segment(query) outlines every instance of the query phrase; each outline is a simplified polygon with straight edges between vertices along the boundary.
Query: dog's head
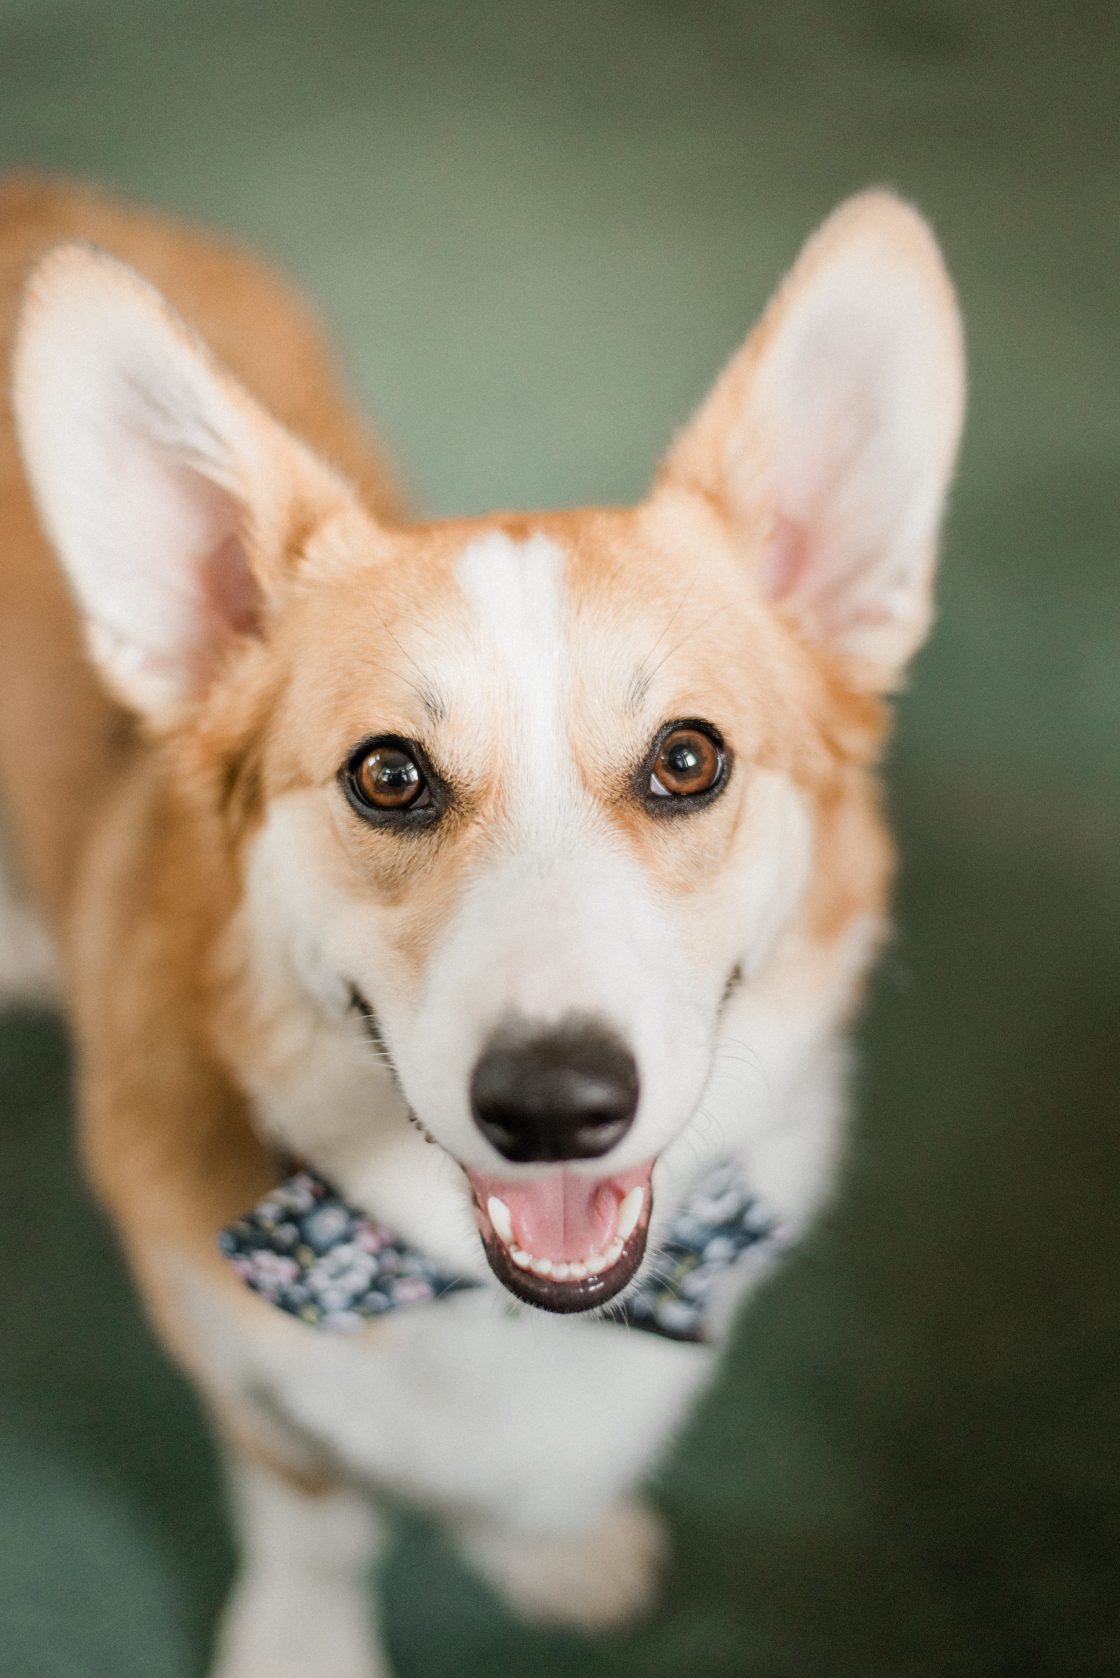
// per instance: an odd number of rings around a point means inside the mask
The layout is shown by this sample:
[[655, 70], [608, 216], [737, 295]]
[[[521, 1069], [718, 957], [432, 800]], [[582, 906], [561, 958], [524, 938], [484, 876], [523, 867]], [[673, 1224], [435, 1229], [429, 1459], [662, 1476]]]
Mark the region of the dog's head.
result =
[[851, 930], [881, 915], [887, 859], [870, 774], [882, 732], [882, 701], [927, 630], [938, 528], [962, 419], [962, 346], [952, 290], [926, 225], [895, 198], [873, 193], [844, 205], [810, 244], [759, 325], [676, 443], [641, 506], [385, 528], [326, 463], [264, 413], [138, 277], [106, 256], [71, 246], [51, 254], [33, 279], [16, 352], [16, 407], [24, 455], [43, 520], [70, 577], [94, 654], [114, 692], [169, 738], [169, 758], [208, 792], [239, 898], [219, 956], [228, 981], [215, 1027], [268, 1122], [288, 1145], [434, 1243], [432, 1176], [415, 1169], [420, 1130], [461, 1167], [440, 1192], [472, 1211], [493, 1271], [515, 1294], [558, 1311], [609, 1300], [642, 1262], [657, 1162], [692, 1140], [745, 1135], [849, 1004], [859, 965]]

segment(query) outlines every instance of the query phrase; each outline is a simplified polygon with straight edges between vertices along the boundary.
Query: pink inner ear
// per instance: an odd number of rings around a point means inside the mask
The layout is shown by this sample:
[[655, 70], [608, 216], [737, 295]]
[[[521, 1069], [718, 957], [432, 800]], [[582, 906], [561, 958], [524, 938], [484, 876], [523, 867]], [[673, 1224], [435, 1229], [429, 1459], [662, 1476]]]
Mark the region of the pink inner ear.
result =
[[247, 557], [246, 545], [239, 531], [245, 512], [237, 494], [192, 464], [184, 464], [160, 449], [155, 452], [155, 465], [167, 490], [169, 513], [182, 546], [177, 560], [187, 571], [197, 619], [193, 625], [184, 624], [185, 638], [200, 657], [200, 669], [195, 676], [212, 671], [222, 649], [231, 636], [256, 632], [261, 624], [262, 594]]
[[260, 588], [247, 561], [243, 544], [236, 534], [231, 533], [200, 561], [201, 590], [209, 626], [217, 638], [224, 639], [227, 634], [251, 634], [260, 629], [262, 600]]
[[803, 592], [809, 575], [811, 555], [808, 534], [804, 525], [792, 519], [780, 517], [768, 546], [760, 580], [765, 593], [772, 599], [784, 600], [799, 592]]
[[781, 516], [770, 540], [760, 574], [761, 585], [768, 598], [787, 603], [814, 634], [835, 637], [857, 626], [871, 627], [890, 622], [894, 615], [888, 602], [872, 594], [868, 597], [853, 591], [851, 579], [843, 575], [831, 578], [815, 573], [815, 556], [807, 527], [796, 520]]

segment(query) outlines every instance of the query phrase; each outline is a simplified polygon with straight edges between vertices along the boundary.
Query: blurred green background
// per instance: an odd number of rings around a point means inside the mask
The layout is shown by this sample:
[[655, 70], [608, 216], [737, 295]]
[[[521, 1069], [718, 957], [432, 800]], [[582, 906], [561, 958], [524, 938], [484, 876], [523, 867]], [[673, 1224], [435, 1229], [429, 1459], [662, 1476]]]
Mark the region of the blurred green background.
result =
[[[897, 185], [933, 218], [958, 281], [969, 329], [974, 400], [947, 540], [940, 626], [903, 703], [890, 780], [904, 857], [898, 930], [863, 1029], [857, 1134], [838, 1206], [744, 1319], [724, 1378], [667, 1467], [659, 1489], [678, 1536], [678, 1566], [657, 1619], [630, 1636], [595, 1645], [516, 1626], [423, 1524], [407, 1521], [388, 1573], [388, 1637], [401, 1677], [877, 1678], [1120, 1672], [1120, 1186], [1115, 1054], [1120, 983], [1120, 587], [1120, 124], [1120, 24], [1115, 4], [953, 0], [479, 0], [286, 0], [0, 0], [0, 161], [77, 172], [236, 231], [273, 253], [315, 293], [421, 502], [434, 511], [631, 497], [812, 226], [846, 192], [873, 181]], [[155, 1349], [71, 1158], [67, 1045], [53, 1018], [26, 1015], [0, 1025], [4, 1275], [0, 1304], [0, 1673], [10, 1678], [197, 1678], [232, 1561], [212, 1455], [192, 1396]]]

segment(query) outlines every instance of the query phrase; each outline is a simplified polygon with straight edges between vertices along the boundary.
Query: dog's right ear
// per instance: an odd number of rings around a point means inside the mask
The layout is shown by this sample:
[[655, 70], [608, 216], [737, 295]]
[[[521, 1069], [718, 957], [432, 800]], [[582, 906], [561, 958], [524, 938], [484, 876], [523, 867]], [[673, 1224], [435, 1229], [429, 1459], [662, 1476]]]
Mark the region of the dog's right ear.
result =
[[40, 517], [71, 582], [95, 661], [117, 697], [156, 724], [168, 722], [204, 692], [233, 641], [258, 631], [297, 534], [345, 491], [340, 481], [226, 374], [158, 292], [129, 267], [88, 246], [61, 246], [46, 256], [29, 281], [15, 344], [13, 402], [21, 451]]

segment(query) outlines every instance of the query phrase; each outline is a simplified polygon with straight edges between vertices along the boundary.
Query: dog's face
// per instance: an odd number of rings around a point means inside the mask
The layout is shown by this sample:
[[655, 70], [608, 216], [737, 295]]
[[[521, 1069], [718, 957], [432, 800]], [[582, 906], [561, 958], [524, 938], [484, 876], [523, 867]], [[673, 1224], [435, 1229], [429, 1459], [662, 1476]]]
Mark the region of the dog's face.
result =
[[[826, 953], [856, 916], [878, 908], [883, 866], [867, 772], [881, 729], [877, 695], [892, 684], [926, 627], [936, 533], [961, 418], [960, 344], [952, 296], [930, 237], [913, 213], [881, 195], [853, 202], [829, 222], [667, 461], [650, 496], [639, 508], [483, 519], [388, 530], [377, 525], [322, 463], [254, 408], [128, 271], [89, 253], [57, 252], [36, 280], [19, 345], [16, 393], [25, 456], [43, 514], [87, 616], [92, 647], [116, 690], [210, 765], [244, 892], [235, 930], [247, 990], [264, 998], [250, 1083], [301, 1081], [315, 1050], [293, 1056], [291, 1016], [329, 1044], [366, 1033], [370, 1081], [387, 1065], [412, 1120], [458, 1164], [492, 1270], [515, 1294], [557, 1311], [605, 1302], [629, 1281], [643, 1258], [657, 1160], [697, 1121], [734, 1008], [792, 943]], [[315, 1159], [316, 1127], [284, 1138]], [[340, 1119], [359, 1152], [367, 1116]], [[60, 405], [62, 375], [80, 401]]]
[[299, 923], [291, 929], [305, 984], [330, 1008], [352, 1000], [375, 1026], [416, 1119], [469, 1173], [491, 1262], [513, 1290], [559, 1307], [590, 1303], [618, 1289], [640, 1261], [650, 1205], [650, 1166], [694, 1115], [711, 1072], [724, 996], [766, 957], [809, 876], [813, 777], [827, 777], [812, 668], [753, 598], [719, 522], [703, 504], [671, 492], [636, 512], [592, 513], [421, 530], [378, 542], [362, 525], [321, 529], [304, 554], [306, 589], [273, 638], [271, 653], [286, 671], [259, 738], [265, 817], [250, 849], [260, 921], [299, 886]]

